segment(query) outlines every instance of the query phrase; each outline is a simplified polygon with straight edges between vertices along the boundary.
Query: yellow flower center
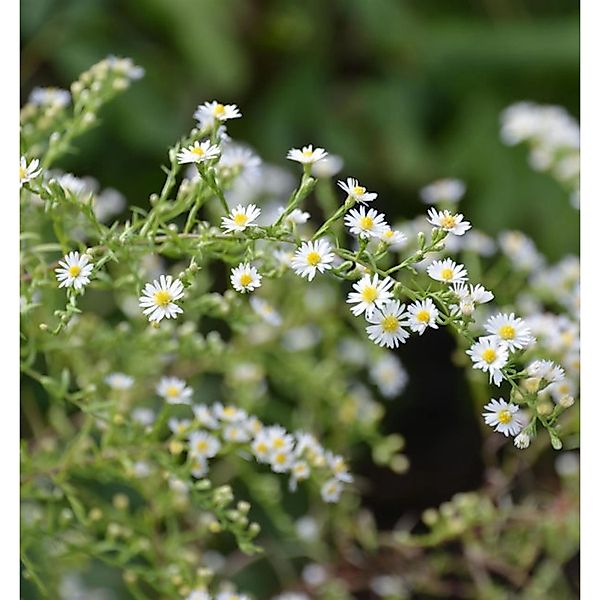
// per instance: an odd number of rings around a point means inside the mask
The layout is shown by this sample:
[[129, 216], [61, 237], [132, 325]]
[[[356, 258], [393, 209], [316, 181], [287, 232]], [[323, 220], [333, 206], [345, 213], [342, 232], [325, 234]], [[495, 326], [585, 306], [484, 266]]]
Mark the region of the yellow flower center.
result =
[[482, 353], [482, 357], [485, 362], [489, 364], [490, 364], [495, 360], [497, 355], [495, 350], [491, 348], [486, 348]]
[[373, 225], [373, 219], [368, 216], [364, 216], [366, 217], [361, 217], [359, 222], [361, 227], [361, 228], [369, 230], [372, 229]]
[[385, 231], [382, 237], [387, 238], [392, 238], [394, 235], [394, 231], [390, 229], [390, 230]]
[[511, 325], [505, 325], [499, 328], [499, 334], [501, 338], [506, 340], [510, 340], [514, 339], [515, 335], [515, 328]]
[[280, 448], [284, 446], [284, 442], [283, 438], [279, 437], [278, 437], [273, 440], [272, 444], [274, 448]]
[[199, 440], [196, 444], [196, 450], [200, 452], [203, 452], [207, 450], [208, 446], [208, 444], [206, 440]]
[[239, 226], [244, 226], [248, 222], [248, 218], [246, 214], [241, 213], [237, 213], [233, 218], [234, 223]]
[[441, 224], [443, 228], [448, 229], [449, 229], [453, 228], [456, 224], [456, 219], [454, 216], [450, 215], [445, 215], [441, 220]]
[[78, 265], [72, 265], [68, 270], [68, 274], [72, 277], [77, 277], [80, 273], [82, 268]]
[[180, 392], [179, 388], [175, 386], [170, 386], [166, 389], [165, 394], [166, 396], [172, 398], [179, 396]]
[[275, 457], [275, 461], [280, 464], [282, 464], [286, 462], [287, 457], [285, 453], [278, 453]]
[[302, 155], [307, 158], [311, 158], [313, 156], [314, 152], [311, 150], [306, 149], [302, 151]]
[[220, 104], [218, 104], [214, 107], [213, 112], [214, 116], [218, 117], [222, 117], [225, 113], [225, 109], [224, 105]]
[[[229, 406], [224, 408], [222, 412], [225, 417], [231, 418], [235, 416], [236, 415], [236, 411], [235, 407], [231, 406]], [[243, 284], [246, 285], [248, 284]]]
[[378, 297], [378, 292], [376, 287], [372, 286], [367, 286], [363, 289], [362, 294], [362, 298], [367, 302], [371, 303], [375, 301]]
[[205, 155], [205, 151], [202, 147], [198, 146], [194, 146], [191, 150], [191, 153], [200, 157], [201, 157]]
[[391, 333], [397, 331], [399, 325], [398, 320], [395, 316], [389, 315], [384, 318], [381, 323], [381, 326], [384, 332]]
[[440, 275], [443, 280], [450, 280], [454, 277], [454, 273], [453, 269], [449, 268], [445, 268], [441, 271]]
[[240, 284], [244, 287], [249, 285], [252, 281], [252, 277], [250, 274], [246, 273], [242, 273], [240, 276]]
[[419, 311], [416, 315], [416, 317], [417, 321], [422, 322], [424, 323], [429, 321], [430, 317], [430, 312], [424, 309]]
[[19, 169], [19, 175], [20, 179], [24, 179], [25, 178], [27, 174], [27, 170], [24, 167], [20, 166]]
[[506, 409], [502, 409], [504, 410], [499, 411], [497, 415], [498, 421], [503, 424], [507, 424], [511, 422], [513, 420], [513, 416], [511, 412]]
[[366, 191], [366, 188], [362, 186], [355, 186], [352, 190], [353, 194], [358, 196], [362, 196]]
[[268, 451], [268, 447], [265, 442], [260, 442], [256, 445], [255, 449], [258, 454], [264, 454]]
[[315, 251], [312, 251], [307, 254], [306, 259], [309, 265], [314, 266], [316, 266], [321, 261], [321, 257], [319, 253]]
[[154, 300], [157, 305], [163, 308], [169, 305], [172, 299], [171, 293], [166, 290], [158, 290], [154, 295]]

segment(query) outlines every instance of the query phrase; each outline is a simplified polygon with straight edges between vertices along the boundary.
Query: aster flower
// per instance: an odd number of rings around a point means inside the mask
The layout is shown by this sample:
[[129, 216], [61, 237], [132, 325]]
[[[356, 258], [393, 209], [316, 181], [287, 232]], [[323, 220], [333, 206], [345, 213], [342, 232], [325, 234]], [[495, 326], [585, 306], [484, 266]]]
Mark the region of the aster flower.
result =
[[150, 322], [159, 322], [165, 317], [175, 319], [183, 310], [174, 302], [184, 296], [183, 285], [179, 279], [174, 279], [170, 276], [161, 275], [158, 280], [146, 284], [143, 291], [143, 295], [139, 299], [140, 307], [144, 308], [143, 314], [147, 315]]
[[565, 376], [564, 369], [550, 360], [536, 360], [529, 365], [526, 370], [530, 376], [542, 378], [548, 382], [553, 383], [558, 382], [563, 380]]
[[25, 184], [39, 176], [42, 172], [42, 170], [39, 166], [39, 159], [32, 159], [28, 165], [26, 158], [22, 155], [20, 159], [19, 176], [20, 184], [19, 186], [20, 188]]
[[192, 456], [205, 459], [215, 457], [221, 446], [221, 444], [217, 438], [209, 433], [204, 431], [194, 431], [189, 436], [189, 451]]
[[244, 231], [248, 227], [254, 227], [258, 224], [254, 223], [254, 222], [261, 213], [261, 209], [254, 204], [251, 204], [246, 207], [239, 205], [231, 211], [231, 213], [227, 216], [222, 218], [222, 224], [221, 226], [225, 231], [227, 233]]
[[104, 379], [105, 383], [111, 388], [115, 390], [123, 391], [131, 388], [134, 382], [134, 378], [130, 376], [120, 372], [114, 372], [107, 375]]
[[339, 480], [335, 478], [331, 478], [322, 485], [321, 492], [321, 497], [325, 502], [330, 503], [338, 502], [343, 486]]
[[373, 325], [365, 327], [370, 339], [380, 346], [385, 346], [390, 348], [394, 348], [405, 342], [409, 335], [408, 331], [402, 327], [409, 326], [408, 316], [405, 312], [405, 305], [396, 300], [391, 300], [384, 305], [381, 309], [375, 308], [370, 314], [366, 316], [367, 321]]
[[434, 208], [430, 208], [428, 212], [428, 221], [433, 225], [455, 235], [461, 236], [472, 227], [468, 221], [463, 221], [464, 218], [462, 214], [452, 214], [449, 210], [438, 211]]
[[77, 251], [73, 251], [64, 256], [59, 263], [59, 267], [55, 269], [56, 277], [60, 283], [58, 287], [73, 287], [77, 290], [81, 289], [90, 282], [89, 276], [91, 275], [93, 268], [93, 264], [89, 263], [89, 256], [85, 254], [81, 255]]
[[455, 263], [454, 261], [447, 257], [446, 259], [433, 261], [432, 264], [427, 267], [427, 274], [433, 279], [446, 283], [459, 283], [465, 281], [467, 278], [467, 272], [464, 265]]
[[359, 281], [353, 285], [354, 292], [350, 292], [347, 299], [347, 303], [356, 305], [351, 308], [352, 313], [357, 316], [363, 313], [368, 316], [377, 308], [381, 309], [392, 297], [391, 289], [394, 283], [392, 279], [387, 277], [380, 282], [378, 274], [372, 276], [366, 275]]
[[168, 404], [191, 404], [191, 399], [193, 392], [192, 388], [188, 387], [184, 381], [175, 377], [162, 377], [157, 386], [156, 387], [156, 391], [158, 395], [165, 399]]
[[198, 106], [193, 116], [198, 122], [200, 129], [215, 127], [214, 126], [225, 121], [242, 117], [241, 113], [235, 104], [229, 104], [225, 105], [215, 101], [211, 101]]
[[323, 148], [313, 148], [312, 143], [311, 145], [305, 146], [301, 150], [297, 149], [288, 150], [287, 159], [296, 161], [306, 165], [310, 165], [325, 158], [328, 154]]
[[360, 185], [357, 179], [352, 178], [348, 178], [345, 183], [343, 180], [338, 181], [338, 186], [346, 192], [348, 196], [354, 199], [355, 201], [365, 203], [370, 202], [377, 198], [378, 193], [367, 192], [366, 188]]
[[221, 151], [219, 147], [211, 144], [210, 140], [206, 140], [201, 143], [197, 141], [191, 146], [180, 151], [177, 155], [177, 162], [180, 164], [195, 163], [205, 162], [219, 156]]
[[250, 297], [250, 304], [256, 314], [257, 314], [267, 323], [276, 327], [280, 326], [282, 322], [281, 315], [265, 300], [255, 296]]
[[397, 230], [388, 227], [388, 228], [383, 230], [383, 231], [379, 237], [380, 241], [383, 242], [389, 246], [391, 250], [396, 251], [402, 249], [406, 245], [407, 239], [405, 234]]
[[502, 433], [506, 436], [515, 436], [519, 434], [524, 425], [524, 415], [517, 405], [507, 402], [501, 398], [498, 400], [493, 399], [483, 407], [487, 412], [482, 413], [485, 423], [495, 428], [495, 431]]
[[35, 106], [50, 106], [58, 108], [63, 108], [69, 105], [71, 101], [71, 95], [69, 91], [54, 87], [36, 87], [31, 92], [28, 101]]
[[380, 238], [389, 227], [385, 221], [385, 216], [379, 213], [374, 209], [370, 208], [367, 212], [365, 207], [361, 205], [358, 209], [352, 209], [344, 216], [344, 221], [350, 232], [355, 235], [365, 238], [371, 237]]
[[242, 293], [255, 291], [254, 290], [261, 286], [261, 281], [262, 277], [258, 272], [256, 268], [248, 263], [240, 263], [239, 265], [231, 270], [230, 280], [235, 290]]
[[496, 336], [505, 343], [509, 351], [525, 348], [534, 341], [530, 328], [526, 324], [521, 318], [515, 317], [514, 312], [509, 315], [505, 313], [501, 313], [489, 317], [485, 324], [485, 330], [489, 333]]
[[423, 201], [428, 204], [435, 204], [441, 202], [447, 202], [456, 203], [462, 198], [465, 192], [465, 185], [461, 180], [455, 179], [441, 179], [432, 183], [421, 189], [420, 194]]
[[423, 334], [427, 327], [435, 328], [437, 329], [436, 319], [439, 314], [439, 312], [435, 305], [429, 297], [422, 301], [417, 301], [408, 306], [409, 320], [409, 324], [412, 331]]
[[514, 439], [514, 444], [516, 448], [521, 449], [525, 449], [529, 447], [530, 443], [530, 436], [524, 432], [520, 432]]
[[324, 271], [332, 268], [331, 264], [334, 260], [335, 256], [332, 251], [332, 247], [328, 241], [324, 239], [320, 239], [313, 241], [303, 242], [299, 249], [297, 249], [291, 261], [291, 265], [295, 273], [302, 277], [306, 277], [309, 281], [313, 280], [317, 272], [324, 273]]
[[490, 382], [494, 382], [497, 387], [504, 378], [501, 369], [508, 363], [508, 350], [506, 346], [500, 339], [495, 336], [480, 337], [471, 347], [466, 353], [474, 363], [473, 367], [489, 373]]

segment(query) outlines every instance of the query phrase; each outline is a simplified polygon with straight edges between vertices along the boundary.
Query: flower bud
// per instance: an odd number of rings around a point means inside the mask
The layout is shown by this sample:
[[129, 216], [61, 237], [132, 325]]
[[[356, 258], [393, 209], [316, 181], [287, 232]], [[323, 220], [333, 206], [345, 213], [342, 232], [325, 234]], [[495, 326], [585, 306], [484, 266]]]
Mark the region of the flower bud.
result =
[[567, 395], [562, 397], [559, 401], [560, 406], [564, 408], [568, 408], [574, 405], [574, 400], [573, 396]]

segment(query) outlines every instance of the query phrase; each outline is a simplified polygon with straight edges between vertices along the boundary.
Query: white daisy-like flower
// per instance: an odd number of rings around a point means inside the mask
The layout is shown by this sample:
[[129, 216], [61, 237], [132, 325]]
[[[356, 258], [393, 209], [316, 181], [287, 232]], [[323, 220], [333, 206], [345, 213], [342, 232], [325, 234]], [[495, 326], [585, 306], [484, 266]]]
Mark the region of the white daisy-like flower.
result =
[[482, 370], [489, 373], [490, 382], [494, 382], [497, 387], [504, 378], [501, 369], [508, 363], [508, 350], [505, 344], [496, 336], [486, 336], [480, 338], [466, 352], [474, 363], [473, 368]]
[[215, 429], [219, 427], [218, 421], [215, 417], [210, 410], [207, 405], [203, 404], [192, 405], [192, 409], [195, 418], [202, 426], [207, 427], [211, 429]]
[[343, 484], [339, 480], [334, 477], [330, 479], [324, 483], [321, 489], [321, 496], [324, 501], [328, 503], [334, 503], [339, 501], [339, 498], [343, 488]]
[[225, 591], [218, 594], [217, 593], [216, 600], [250, 600], [249, 596], [245, 594], [240, 594], [236, 592], [231, 592]]
[[524, 415], [517, 405], [507, 402], [501, 398], [498, 400], [493, 399], [483, 407], [487, 412], [482, 413], [485, 423], [494, 428], [495, 431], [502, 433], [506, 436], [515, 436], [519, 434], [524, 425]]
[[409, 324], [412, 331], [422, 334], [429, 327], [437, 329], [436, 319], [439, 314], [438, 310], [433, 302], [429, 297], [422, 301], [417, 301], [408, 306]]
[[131, 388], [134, 382], [134, 378], [130, 376], [120, 372], [114, 372], [107, 375], [104, 380], [107, 385], [113, 389], [123, 391]]
[[250, 204], [246, 207], [239, 205], [234, 208], [228, 216], [222, 217], [222, 224], [221, 226], [227, 234], [235, 231], [243, 231], [248, 227], [254, 227], [258, 224], [254, 222], [261, 213], [261, 209], [254, 204]]
[[189, 436], [189, 451], [192, 456], [199, 457], [205, 459], [215, 457], [222, 445], [216, 437], [205, 431], [194, 431]]
[[239, 265], [231, 270], [230, 280], [235, 290], [241, 293], [251, 292], [261, 286], [261, 281], [262, 277], [258, 272], [256, 268], [248, 263], [240, 263]]
[[399, 231], [389, 227], [383, 231], [379, 237], [380, 241], [388, 245], [392, 251], [396, 251], [404, 248], [407, 242], [407, 238], [405, 234]]
[[338, 186], [346, 192], [348, 196], [354, 199], [355, 201], [365, 203], [370, 202], [377, 198], [378, 193], [368, 192], [365, 187], [360, 185], [357, 179], [352, 178], [348, 178], [345, 183], [343, 180], [338, 181]]
[[242, 117], [241, 113], [235, 104], [229, 104], [225, 105], [215, 101], [211, 101], [198, 106], [193, 116], [198, 122], [200, 128], [211, 127], [225, 121]]
[[305, 146], [300, 150], [298, 149], [292, 149], [288, 151], [287, 159], [296, 161], [305, 164], [311, 165], [325, 158], [329, 154], [322, 148], [313, 148], [312, 143], [311, 145]]
[[247, 413], [242, 409], [240, 409], [232, 405], [228, 405], [224, 406], [222, 403], [218, 402], [213, 405], [213, 411], [215, 416], [222, 421], [229, 423], [238, 423], [247, 419]]
[[367, 212], [365, 207], [361, 205], [358, 209], [352, 209], [344, 216], [344, 221], [350, 232], [355, 235], [365, 238], [373, 237], [377, 238], [381, 238], [384, 233], [389, 227], [385, 220], [385, 215], [379, 213], [374, 209], [370, 208]]
[[442, 179], [434, 182], [421, 189], [420, 194], [423, 201], [428, 204], [435, 204], [441, 202], [447, 202], [456, 203], [462, 198], [466, 190], [465, 185], [461, 180], [455, 179]]
[[28, 165], [25, 156], [21, 156], [20, 159], [19, 175], [20, 183], [20, 188], [25, 184], [39, 176], [42, 172], [42, 170], [39, 166], [39, 159], [32, 159]]
[[511, 351], [524, 348], [531, 344], [534, 340], [530, 329], [522, 319], [517, 317], [512, 313], [509, 315], [505, 313], [500, 313], [489, 317], [485, 324], [485, 330], [489, 333], [496, 336], [506, 344], [507, 348]]
[[64, 256], [59, 263], [59, 267], [55, 269], [56, 277], [60, 283], [58, 287], [74, 287], [77, 291], [90, 282], [89, 278], [93, 269], [93, 264], [89, 262], [90, 258], [87, 254], [80, 255], [78, 251], [73, 251]]
[[399, 395], [404, 389], [408, 382], [408, 376], [406, 371], [397, 357], [389, 353], [376, 361], [369, 370], [369, 374], [372, 380], [379, 389], [382, 395], [389, 398]]
[[366, 315], [367, 321], [373, 324], [366, 327], [366, 330], [370, 339], [380, 346], [385, 346], [391, 348], [399, 347], [400, 343], [404, 343], [409, 336], [409, 332], [403, 328], [409, 326], [408, 315], [405, 311], [405, 305], [396, 300], [391, 300], [380, 309], [375, 308], [371, 313]]
[[462, 315], [472, 315], [477, 304], [482, 304], [491, 301], [494, 297], [493, 293], [485, 289], [482, 285], [478, 284], [475, 285], [463, 283], [458, 283], [453, 286], [452, 290], [456, 295], [459, 300], [459, 305], [453, 305], [450, 307], [461, 312]]
[[158, 280], [146, 284], [143, 291], [143, 295], [139, 299], [139, 305], [144, 309], [143, 313], [148, 316], [149, 322], [160, 322], [164, 317], [177, 319], [177, 314], [183, 313], [183, 310], [174, 302], [184, 296], [183, 285], [179, 279], [174, 279], [170, 276], [161, 275]]
[[269, 461], [273, 472], [283, 473], [289, 471], [292, 467], [294, 463], [294, 457], [291, 451], [287, 447], [279, 450], [275, 450], [271, 453]]
[[176, 435], [182, 435], [187, 432], [191, 425], [191, 421], [188, 419], [184, 419], [170, 418], [168, 421], [168, 426], [172, 433]]
[[202, 478], [206, 476], [209, 470], [208, 465], [208, 460], [202, 456], [190, 454], [190, 471], [193, 477], [198, 478]]
[[347, 303], [356, 305], [350, 308], [352, 313], [357, 316], [363, 313], [368, 317], [377, 308], [381, 309], [392, 297], [392, 292], [390, 291], [395, 281], [388, 276], [380, 282], [378, 274], [372, 276], [366, 275], [353, 285], [354, 292], [348, 293]]
[[353, 481], [353, 477], [350, 473], [347, 464], [342, 456], [334, 454], [330, 451], [326, 451], [325, 456], [327, 464], [334, 474], [337, 479], [344, 482], [350, 483]]
[[331, 245], [326, 239], [319, 239], [314, 241], [303, 242], [299, 249], [297, 249], [291, 261], [291, 265], [295, 273], [302, 277], [306, 277], [309, 281], [313, 280], [317, 272], [324, 273], [324, 271], [332, 268], [331, 264], [335, 258]]
[[280, 326], [282, 322], [281, 315], [276, 311], [272, 305], [265, 300], [256, 296], [252, 296], [250, 299], [250, 304], [254, 311], [267, 323], [276, 327]]
[[564, 369], [550, 360], [536, 360], [529, 365], [526, 370], [530, 376], [542, 378], [548, 382], [553, 383], [558, 382], [563, 380], [565, 376]]
[[166, 376], [161, 378], [161, 379], [156, 387], [156, 391], [158, 395], [165, 399], [168, 404], [191, 404], [191, 398], [193, 394], [193, 389], [187, 386], [184, 381], [176, 377], [170, 377]]
[[463, 214], [452, 214], [449, 210], [438, 211], [434, 208], [430, 208], [428, 212], [428, 221], [433, 225], [446, 231], [458, 236], [462, 236], [467, 231], [471, 228], [471, 224], [467, 221], [462, 220], [464, 219]]
[[447, 257], [446, 259], [433, 261], [432, 264], [427, 267], [427, 274], [433, 279], [446, 283], [461, 283], [467, 279], [467, 272], [464, 265], [455, 263], [454, 261]]
[[243, 423], [235, 423], [225, 426], [223, 433], [223, 439], [230, 442], [243, 443], [248, 441], [251, 436], [245, 428]]
[[196, 590], [192, 590], [188, 596], [186, 596], [185, 600], [212, 600], [210, 595], [205, 591], [200, 589], [194, 589]]
[[141, 425], [146, 427], [152, 425], [156, 419], [156, 415], [152, 409], [145, 407], [139, 407], [132, 410], [131, 416], [133, 420]]
[[206, 140], [200, 143], [197, 140], [193, 145], [183, 149], [177, 154], [177, 160], [178, 164], [196, 163], [204, 162], [210, 160], [219, 156], [221, 151], [219, 147], [211, 144], [210, 140]]
[[[310, 218], [310, 213], [301, 210], [297, 208], [291, 211], [289, 215], [284, 218], [284, 222], [289, 225], [294, 225], [305, 224]], [[285, 211], [285, 207], [279, 207], [278, 210], [279, 215]]]

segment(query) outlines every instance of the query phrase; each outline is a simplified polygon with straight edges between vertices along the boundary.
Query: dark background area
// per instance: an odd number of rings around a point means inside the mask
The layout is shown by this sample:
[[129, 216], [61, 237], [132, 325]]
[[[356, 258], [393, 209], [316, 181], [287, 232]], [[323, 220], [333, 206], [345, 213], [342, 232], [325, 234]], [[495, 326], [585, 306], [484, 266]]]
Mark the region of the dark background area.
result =
[[[79, 140], [80, 151], [59, 166], [78, 175], [93, 175], [105, 187], [117, 187], [133, 204], [146, 206], [148, 196], [162, 186], [166, 148], [193, 126], [192, 112], [199, 103], [213, 99], [238, 104], [244, 116], [228, 127], [233, 138], [250, 143], [264, 159], [284, 166], [286, 150], [312, 142], [344, 157], [343, 177], [354, 176], [379, 193], [378, 205], [390, 223], [425, 212], [417, 194], [420, 187], [441, 176], [464, 178], [469, 190], [460, 208], [475, 227], [493, 235], [505, 228], [524, 230], [551, 260], [578, 251], [579, 213], [570, 206], [567, 193], [553, 180], [528, 168], [526, 149], [505, 147], [499, 139], [499, 113], [511, 103], [523, 100], [562, 105], [577, 118], [579, 109], [579, 6], [571, 0], [331, 0], [278, 1], [206, 0], [28, 0], [21, 3], [22, 61], [22, 102], [36, 84], [66, 87], [85, 69], [108, 54], [131, 57], [146, 70], [146, 77], [101, 113], [103, 125]], [[454, 341], [441, 331], [413, 340], [408, 351], [399, 354], [412, 379], [402, 401], [389, 406], [384, 426], [405, 436], [412, 470], [402, 477], [371, 468], [373, 493], [368, 500], [387, 527], [404, 510], [436, 505], [457, 491], [476, 488], [482, 479], [480, 427], [462, 374], [450, 361]]]

